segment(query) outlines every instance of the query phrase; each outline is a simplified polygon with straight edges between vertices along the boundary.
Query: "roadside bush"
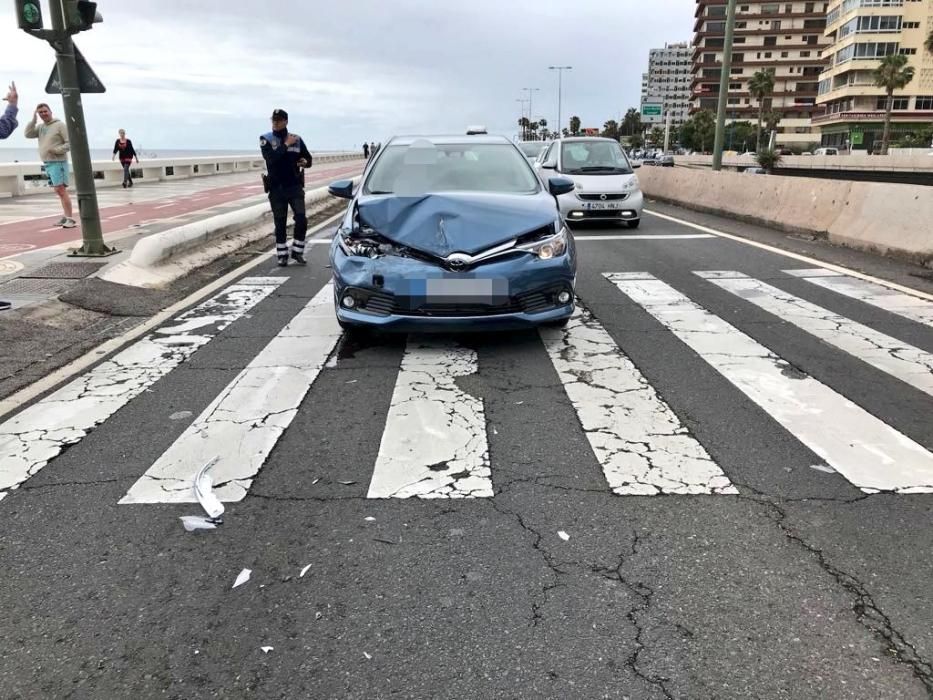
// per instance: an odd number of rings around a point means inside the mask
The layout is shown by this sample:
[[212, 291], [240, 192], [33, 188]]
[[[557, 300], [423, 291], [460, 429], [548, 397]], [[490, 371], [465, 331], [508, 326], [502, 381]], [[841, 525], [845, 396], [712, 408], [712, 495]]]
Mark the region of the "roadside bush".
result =
[[769, 173], [780, 163], [781, 157], [775, 150], [763, 150], [756, 155], [756, 160], [760, 166]]

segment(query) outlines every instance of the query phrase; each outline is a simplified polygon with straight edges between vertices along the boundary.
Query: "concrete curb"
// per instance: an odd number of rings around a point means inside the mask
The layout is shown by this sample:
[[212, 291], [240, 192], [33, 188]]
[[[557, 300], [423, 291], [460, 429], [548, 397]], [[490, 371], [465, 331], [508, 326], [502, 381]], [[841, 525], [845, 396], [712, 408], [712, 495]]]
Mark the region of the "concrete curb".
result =
[[[160, 288], [202, 267], [251, 243], [270, 236], [271, 212], [268, 203], [262, 203], [188, 224], [143, 238], [134, 247], [128, 260], [115, 265], [98, 276], [103, 280], [135, 287]], [[336, 200], [330, 196], [326, 186], [305, 193], [309, 218]], [[351, 178], [358, 184], [360, 177]]]

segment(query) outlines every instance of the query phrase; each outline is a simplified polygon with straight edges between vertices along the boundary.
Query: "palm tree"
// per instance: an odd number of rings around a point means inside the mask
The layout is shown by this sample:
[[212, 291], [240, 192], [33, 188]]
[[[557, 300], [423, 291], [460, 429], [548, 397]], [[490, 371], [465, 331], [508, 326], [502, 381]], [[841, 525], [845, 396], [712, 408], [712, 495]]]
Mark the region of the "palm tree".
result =
[[902, 89], [913, 80], [914, 68], [906, 65], [908, 61], [908, 56], [901, 54], [889, 54], [882, 59], [880, 64], [874, 72], [875, 86], [886, 89], [886, 107], [881, 151], [881, 155], [887, 155], [888, 151], [890, 135], [890, 124], [893, 105], [893, 94], [895, 90]]
[[933, 31], [932, 29], [924, 44], [925, 48], [927, 52], [933, 54]]
[[758, 102], [758, 126], [756, 142], [756, 153], [760, 148], [760, 144], [763, 118], [764, 108], [764, 99], [772, 94], [774, 89], [775, 77], [775, 71], [772, 67], [763, 71], [756, 71], [749, 82], [749, 90]]

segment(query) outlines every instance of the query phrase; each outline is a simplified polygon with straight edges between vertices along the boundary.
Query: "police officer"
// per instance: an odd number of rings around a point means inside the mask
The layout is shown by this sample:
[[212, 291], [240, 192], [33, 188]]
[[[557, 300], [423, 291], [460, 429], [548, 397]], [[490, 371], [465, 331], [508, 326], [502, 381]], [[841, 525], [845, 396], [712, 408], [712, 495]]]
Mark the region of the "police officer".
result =
[[288, 113], [277, 108], [272, 115], [272, 131], [260, 137], [261, 151], [266, 164], [267, 172], [265, 182], [273, 215], [278, 265], [283, 267], [288, 264], [289, 256], [286, 227], [288, 208], [292, 208], [294, 224], [291, 258], [300, 265], [306, 264], [304, 252], [307, 223], [305, 208], [303, 169], [312, 167], [312, 157], [301, 137], [287, 131]]

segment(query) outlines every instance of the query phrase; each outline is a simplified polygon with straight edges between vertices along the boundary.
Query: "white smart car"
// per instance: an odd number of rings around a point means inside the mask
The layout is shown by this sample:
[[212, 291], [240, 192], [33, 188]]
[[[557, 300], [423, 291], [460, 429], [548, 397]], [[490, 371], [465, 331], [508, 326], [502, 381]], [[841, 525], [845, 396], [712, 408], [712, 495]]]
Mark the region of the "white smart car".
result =
[[639, 166], [629, 161], [619, 143], [611, 139], [592, 137], [579, 137], [553, 141], [535, 162], [535, 168], [544, 180], [556, 173], [571, 178], [575, 184], [575, 191], [557, 197], [562, 215], [569, 224], [578, 221], [600, 221], [625, 222], [629, 228], [638, 228], [642, 216], [643, 198], [634, 169]]

